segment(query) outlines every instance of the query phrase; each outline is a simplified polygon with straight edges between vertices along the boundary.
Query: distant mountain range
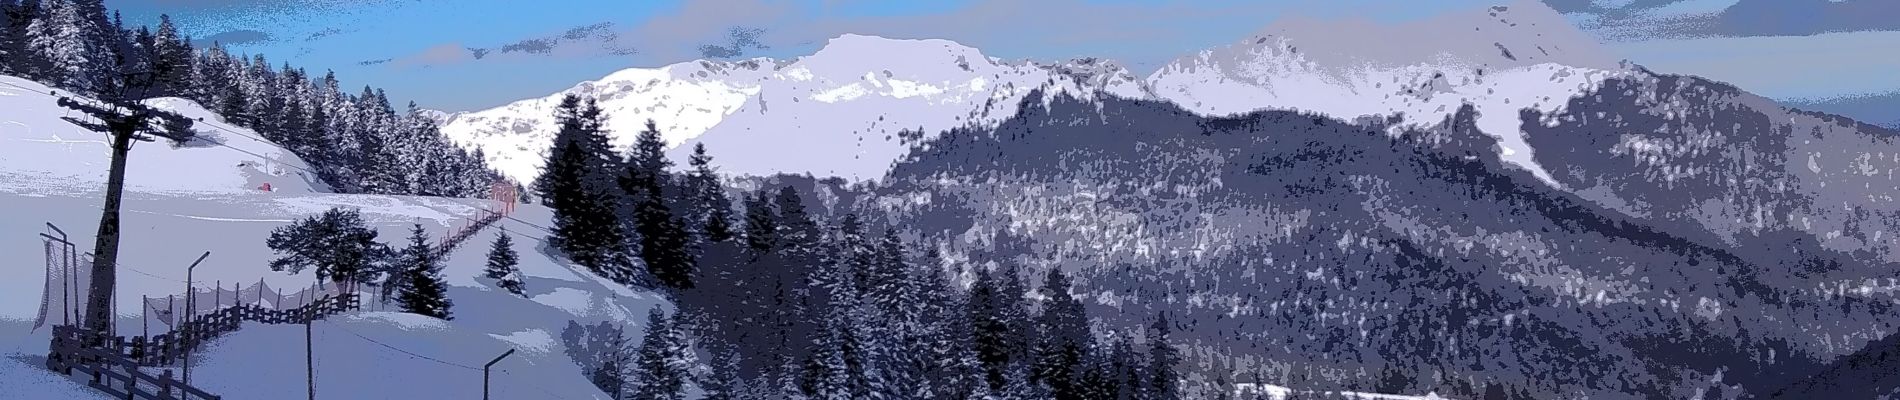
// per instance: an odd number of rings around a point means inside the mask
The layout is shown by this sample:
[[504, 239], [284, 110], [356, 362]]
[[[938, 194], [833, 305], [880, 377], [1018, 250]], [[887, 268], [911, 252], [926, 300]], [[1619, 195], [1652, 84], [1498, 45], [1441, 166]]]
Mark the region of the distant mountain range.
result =
[[961, 267], [1071, 268], [1098, 324], [1121, 326], [1164, 311], [1178, 318], [1195, 378], [1209, 385], [1274, 382], [1315, 389], [1373, 389], [1386, 393], [1479, 393], [1489, 383], [1525, 388], [1536, 397], [1712, 398], [1888, 394], [1900, 381], [1843, 371], [1840, 361], [1885, 357], [1900, 326], [1900, 285], [1891, 266], [1900, 259], [1900, 178], [1900, 132], [1834, 115], [1792, 109], [1720, 82], [1655, 72], [1615, 59], [1541, 3], [1519, 1], [1402, 25], [1289, 19], [1233, 44], [1186, 55], [1142, 79], [1108, 61], [1088, 59], [1053, 65], [1000, 61], [949, 41], [840, 36], [814, 55], [793, 60], [701, 61], [616, 73], [557, 94], [484, 111], [443, 116], [445, 133], [465, 146], [482, 146], [494, 166], [524, 183], [535, 175], [550, 139], [552, 106], [566, 93], [600, 100], [622, 147], [652, 118], [676, 152], [704, 142], [725, 172], [763, 177], [747, 185], [796, 185], [819, 193], [824, 214], [873, 211]]
[[1856, 118], [1868, 123], [1896, 129], [1900, 129], [1900, 91], [1880, 95], [1850, 96], [1828, 99], [1808, 99], [1783, 101], [1787, 104], [1797, 108], [1839, 114]]
[[[1549, 109], [1594, 83], [1628, 70], [1542, 3], [1523, 1], [1404, 25], [1387, 26], [1367, 21], [1283, 20], [1238, 43], [1185, 56], [1144, 79], [1108, 60], [1081, 59], [1059, 64], [1005, 61], [983, 55], [979, 50], [945, 40], [900, 40], [853, 35], [835, 38], [815, 54], [791, 60], [755, 59], [735, 62], [695, 61], [651, 69], [633, 67], [552, 95], [482, 111], [444, 115], [444, 133], [465, 146], [484, 148], [491, 164], [516, 180], [531, 181], [552, 138], [551, 113], [560, 96], [574, 94], [601, 101], [621, 147], [628, 145], [647, 119], [656, 121], [665, 139], [679, 150], [692, 143], [707, 143], [727, 171], [742, 174], [805, 173], [861, 179], [879, 178], [916, 143], [949, 128], [992, 125], [1014, 114], [1022, 96], [1036, 88], [1094, 98], [1102, 95], [1173, 102], [1201, 115], [1222, 115], [1261, 109], [1306, 110], [1344, 118], [1400, 116], [1413, 125], [1439, 122], [1462, 102], [1474, 102], [1483, 110], [1533, 106]], [[1488, 131], [1507, 139], [1509, 158], [1522, 164], [1530, 152], [1514, 139], [1508, 118], [1486, 118]], [[1400, 36], [1429, 39], [1394, 43], [1387, 38]]]
[[725, 171], [740, 174], [807, 173], [863, 179], [878, 178], [913, 144], [946, 129], [970, 125], [991, 125], [1013, 114], [1023, 96], [1038, 88], [1095, 97], [1096, 92], [1135, 97], [1146, 96], [1146, 89], [1122, 67], [1086, 60], [1060, 65], [1005, 62], [982, 55], [975, 49], [944, 40], [897, 40], [848, 34], [834, 39], [813, 55], [789, 61], [757, 59], [735, 62], [695, 61], [654, 69], [627, 69], [544, 98], [525, 100], [494, 109], [448, 116], [443, 132], [466, 146], [480, 146], [488, 152], [490, 165], [525, 183], [536, 175], [552, 137], [551, 116], [561, 97], [570, 93], [597, 100], [610, 117], [607, 126], [616, 136], [615, 145], [625, 149], [648, 120], [656, 121], [664, 139], [678, 151], [693, 143], [707, 143]]

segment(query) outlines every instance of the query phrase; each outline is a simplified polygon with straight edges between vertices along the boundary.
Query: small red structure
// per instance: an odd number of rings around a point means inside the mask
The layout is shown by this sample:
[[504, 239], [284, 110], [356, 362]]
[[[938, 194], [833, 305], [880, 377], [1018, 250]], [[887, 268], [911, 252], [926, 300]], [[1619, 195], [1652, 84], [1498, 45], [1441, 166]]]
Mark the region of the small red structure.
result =
[[263, 191], [274, 191], [270, 183], [267, 182], [258, 188], [259, 189]]

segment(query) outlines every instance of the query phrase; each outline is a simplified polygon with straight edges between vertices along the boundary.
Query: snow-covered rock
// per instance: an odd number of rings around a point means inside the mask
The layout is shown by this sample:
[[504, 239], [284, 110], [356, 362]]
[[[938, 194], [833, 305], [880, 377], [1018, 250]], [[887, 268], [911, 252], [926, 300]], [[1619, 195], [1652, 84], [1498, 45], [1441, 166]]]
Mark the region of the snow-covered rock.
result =
[[[734, 62], [693, 61], [656, 68], [630, 68], [543, 98], [524, 100], [494, 109], [453, 115], [442, 131], [461, 146], [483, 148], [491, 165], [523, 183], [536, 176], [554, 134], [553, 111], [565, 94], [597, 99], [610, 118], [605, 126], [614, 134], [613, 144], [624, 151], [649, 119], [654, 120], [678, 160], [693, 143], [705, 143], [725, 172], [758, 175], [787, 172], [871, 179], [879, 177], [916, 142], [945, 130], [972, 124], [991, 124], [1013, 115], [1024, 96], [1038, 87], [1088, 97], [1104, 92], [1127, 97], [1145, 97], [1146, 86], [1125, 69], [1103, 60], [1084, 60], [1054, 65], [1003, 61], [949, 40], [902, 40], [848, 34], [832, 39], [813, 55], [788, 60], [760, 58]], [[908, 130], [922, 133], [907, 140], [898, 133]]]
[[1468, 102], [1480, 112], [1479, 129], [1500, 140], [1499, 156], [1506, 162], [1522, 167], [1548, 182], [1553, 182], [1532, 156], [1534, 150], [1523, 140], [1517, 111], [1528, 107], [1549, 112], [1612, 77], [1633, 73], [1596, 42], [1543, 3], [1530, 0], [1513, 0], [1510, 4], [1445, 15], [1408, 23], [1388, 24], [1361, 19], [1329, 20], [1290, 18], [1279, 20], [1258, 34], [1240, 42], [1180, 58], [1152, 74], [1147, 81], [1156, 95], [1202, 115], [1227, 115], [1266, 109], [1300, 110], [1346, 119], [1368, 116], [1403, 116], [1404, 121], [1393, 128], [1437, 124]]

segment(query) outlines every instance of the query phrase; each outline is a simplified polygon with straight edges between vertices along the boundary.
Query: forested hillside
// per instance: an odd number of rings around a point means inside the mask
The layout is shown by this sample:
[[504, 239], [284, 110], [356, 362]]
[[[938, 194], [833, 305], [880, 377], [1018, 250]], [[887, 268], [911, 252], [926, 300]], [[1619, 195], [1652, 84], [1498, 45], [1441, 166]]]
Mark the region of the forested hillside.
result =
[[392, 107], [385, 92], [367, 86], [356, 92], [342, 87], [333, 72], [318, 76], [290, 64], [272, 65], [263, 54], [231, 54], [218, 44], [196, 50], [190, 38], [182, 36], [167, 16], [155, 28], [126, 26], [116, 12], [108, 12], [102, 0], [0, 0], [0, 74], [24, 77], [76, 94], [105, 99], [134, 99], [176, 97], [190, 99], [221, 115], [226, 122], [256, 131], [313, 164], [322, 180], [332, 189], [346, 193], [403, 194], [463, 197], [485, 197], [499, 175], [483, 164], [481, 150], [466, 151], [450, 144], [441, 134], [436, 122], [412, 104], [402, 111]]

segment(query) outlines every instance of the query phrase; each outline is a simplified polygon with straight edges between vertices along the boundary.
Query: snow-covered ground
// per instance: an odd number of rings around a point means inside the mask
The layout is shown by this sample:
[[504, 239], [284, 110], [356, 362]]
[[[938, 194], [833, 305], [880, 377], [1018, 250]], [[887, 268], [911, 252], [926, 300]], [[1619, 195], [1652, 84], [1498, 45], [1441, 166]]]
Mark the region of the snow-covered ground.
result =
[[[164, 139], [135, 143], [128, 159], [127, 187], [149, 192], [212, 192], [253, 189], [268, 183], [278, 192], [302, 192], [329, 191], [316, 177], [306, 172], [310, 166], [289, 152], [263, 140], [255, 132], [223, 123], [221, 118], [190, 101], [177, 98], [151, 99], [148, 104], [193, 118], [198, 138], [181, 146]], [[22, 182], [33, 182], [39, 186], [59, 186], [104, 181], [109, 162], [107, 136], [80, 127], [62, 119], [66, 117], [84, 118], [86, 114], [60, 107], [51, 93], [68, 94], [26, 79], [0, 75], [0, 141], [0, 178], [15, 186]]]
[[[406, 314], [370, 312], [335, 317], [315, 324], [319, 391], [336, 398], [473, 398], [479, 395], [480, 372], [403, 354], [376, 342], [455, 364], [477, 367], [510, 347], [519, 351], [497, 367], [497, 398], [592, 398], [598, 394], [562, 352], [558, 331], [569, 321], [622, 320], [636, 333], [645, 311], [664, 302], [650, 293], [630, 291], [561, 262], [544, 250], [541, 231], [518, 222], [503, 220], [520, 253], [529, 298], [507, 294], [479, 277], [495, 227], [451, 253], [445, 271], [455, 305], [453, 321], [441, 322]], [[133, 192], [127, 194], [119, 300], [120, 330], [129, 335], [139, 334], [139, 296], [165, 296], [183, 292], [184, 268], [204, 250], [213, 253], [193, 274], [200, 284], [266, 281], [269, 286], [293, 288], [308, 286], [314, 278], [309, 270], [297, 275], [272, 272], [265, 266], [272, 255], [262, 242], [270, 230], [332, 206], [359, 207], [388, 243], [402, 243], [410, 223], [422, 223], [432, 236], [442, 236], [460, 216], [474, 214], [483, 201], [415, 197], [247, 192], [179, 195]], [[0, 228], [19, 234], [0, 242], [0, 254], [9, 254], [10, 277], [0, 281], [0, 355], [0, 386], [41, 381], [52, 375], [37, 367], [46, 350], [48, 329], [26, 332], [39, 306], [43, 274], [37, 233], [44, 222], [54, 222], [76, 236], [88, 237], [97, 217], [98, 191], [40, 191], [8, 182], [0, 185], [0, 206], [23, 211], [0, 214]], [[193, 378], [206, 390], [235, 399], [285, 398], [303, 391], [302, 327], [253, 324], [214, 343], [201, 356]], [[548, 211], [540, 206], [522, 206], [516, 216], [546, 227]], [[163, 324], [153, 320], [153, 332], [163, 331]]]
[[[620, 321], [636, 336], [648, 308], [669, 306], [656, 295], [615, 285], [549, 254], [541, 227], [552, 218], [543, 206], [521, 205], [513, 216], [527, 223], [504, 219], [450, 254], [445, 269], [455, 319], [445, 322], [399, 313], [367, 311], [333, 317], [313, 325], [318, 392], [327, 398], [478, 398], [481, 388], [481, 365], [509, 348], [518, 352], [496, 366], [493, 387], [496, 399], [606, 398], [584, 379], [563, 351], [558, 332], [570, 321]], [[421, 223], [433, 237], [441, 237], [458, 222], [497, 205], [492, 201], [403, 196], [324, 194], [320, 185], [299, 180], [293, 167], [281, 175], [237, 164], [262, 157], [280, 165], [304, 165], [292, 154], [241, 134], [201, 126], [200, 135], [219, 135], [237, 150], [218, 146], [174, 147], [162, 142], [142, 143], [133, 150], [125, 202], [117, 303], [121, 334], [138, 335], [141, 328], [140, 298], [183, 293], [186, 266], [205, 250], [212, 253], [192, 276], [201, 285], [264, 282], [272, 287], [299, 288], [314, 283], [311, 270], [295, 275], [270, 271], [266, 264], [274, 255], [263, 243], [270, 230], [336, 206], [358, 208], [387, 244], [402, 245], [412, 223]], [[7, 278], [0, 280], [0, 388], [0, 399], [101, 398], [78, 382], [43, 369], [49, 329], [29, 330], [39, 308], [44, 275], [39, 234], [49, 222], [61, 227], [88, 252], [99, 215], [108, 150], [98, 137], [57, 118], [63, 114], [37, 83], [1, 76], [0, 82], [29, 88], [0, 85], [0, 209], [1, 255]], [[302, 397], [304, 390], [303, 326], [251, 324], [211, 344], [197, 357], [192, 380], [202, 388], [230, 399], [268, 399]], [[491, 242], [503, 226], [514, 238], [529, 296], [513, 296], [479, 277]], [[181, 99], [155, 100], [194, 118], [211, 114]], [[256, 190], [260, 181], [271, 181], [277, 192]], [[164, 331], [162, 322], [149, 321], [153, 334]]]

